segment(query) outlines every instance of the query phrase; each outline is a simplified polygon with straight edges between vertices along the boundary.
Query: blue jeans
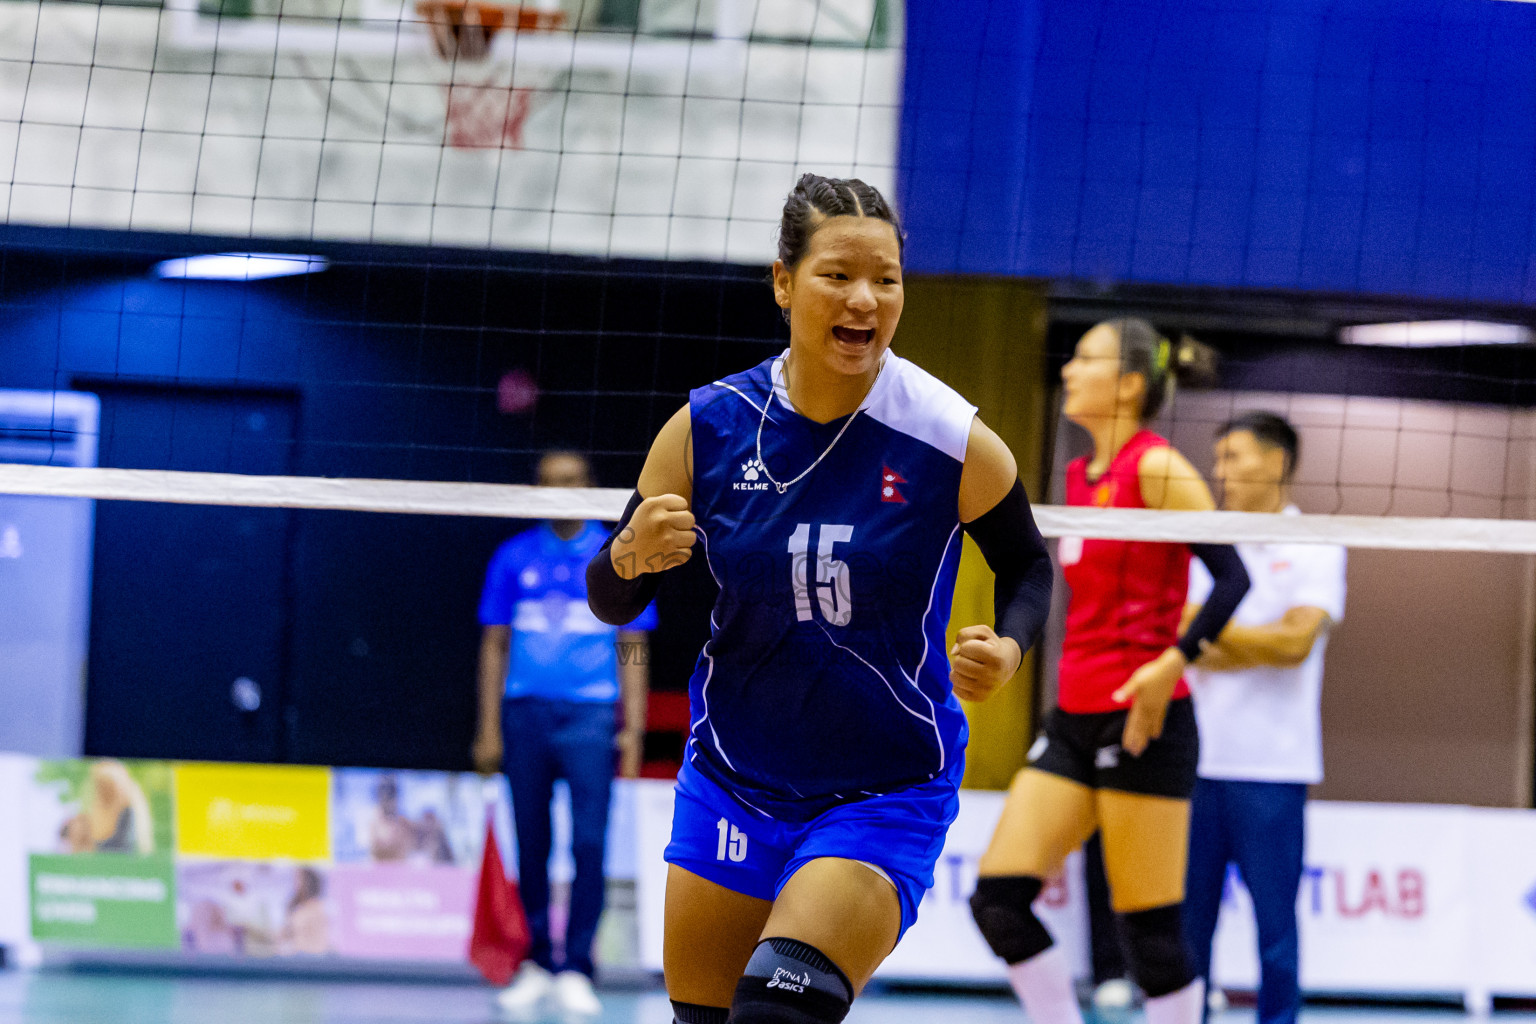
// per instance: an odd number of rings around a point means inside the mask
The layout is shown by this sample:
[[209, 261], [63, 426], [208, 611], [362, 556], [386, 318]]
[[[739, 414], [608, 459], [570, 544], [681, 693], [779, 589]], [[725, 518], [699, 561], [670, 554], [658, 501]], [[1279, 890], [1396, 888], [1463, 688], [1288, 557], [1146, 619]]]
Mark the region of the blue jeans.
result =
[[1235, 864], [1252, 898], [1257, 929], [1261, 972], [1256, 1024], [1295, 1024], [1300, 1007], [1299, 944], [1296, 904], [1303, 865], [1304, 819], [1307, 788], [1304, 784], [1198, 779], [1191, 807], [1190, 845], [1183, 920], [1195, 970], [1209, 982], [1212, 945], [1229, 864]]
[[[616, 711], [615, 704], [521, 698], [503, 701], [504, 770], [511, 790], [518, 849], [519, 884], [532, 938], [529, 958], [549, 971], [572, 970], [593, 975], [592, 947], [605, 898], [604, 857], [611, 788], [616, 766], [615, 746]], [[548, 865], [551, 853], [551, 803], [555, 780], [566, 779], [570, 792], [575, 873], [562, 963], [555, 960], [550, 936]]]

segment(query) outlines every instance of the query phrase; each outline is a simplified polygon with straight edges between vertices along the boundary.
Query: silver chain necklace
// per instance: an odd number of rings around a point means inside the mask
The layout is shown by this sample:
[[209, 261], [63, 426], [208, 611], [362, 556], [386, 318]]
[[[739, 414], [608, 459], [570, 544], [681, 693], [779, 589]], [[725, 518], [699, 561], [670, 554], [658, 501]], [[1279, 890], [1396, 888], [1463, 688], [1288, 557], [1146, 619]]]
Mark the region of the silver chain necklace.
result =
[[[770, 369], [770, 392], [765, 401], [756, 434], [756, 459], [761, 471], [781, 496], [788, 488], [808, 475], [830, 453], [862, 409], [864, 402], [872, 391], [883, 371], [885, 357], [883, 353], [875, 377], [857, 407], [822, 453], [803, 472], [786, 482], [780, 482], [774, 479], [763, 458], [761, 443], [763, 427], [768, 415], [768, 409], [777, 393], [777, 384]], [[784, 366], [786, 400], [788, 395], [787, 358]]]

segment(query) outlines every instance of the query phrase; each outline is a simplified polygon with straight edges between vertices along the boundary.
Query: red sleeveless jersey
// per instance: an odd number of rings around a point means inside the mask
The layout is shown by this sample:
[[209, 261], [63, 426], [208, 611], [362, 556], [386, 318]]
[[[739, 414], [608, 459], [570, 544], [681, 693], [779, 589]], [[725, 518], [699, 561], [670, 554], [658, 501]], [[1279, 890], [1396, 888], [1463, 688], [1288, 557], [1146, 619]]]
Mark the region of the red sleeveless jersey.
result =
[[[1059, 668], [1058, 703], [1063, 710], [1075, 713], [1094, 713], [1123, 709], [1111, 696], [1136, 670], [1175, 643], [1188, 588], [1190, 552], [1187, 545], [1062, 537], [1057, 551], [1071, 595]], [[1069, 506], [1144, 508], [1138, 470], [1142, 456], [1150, 449], [1168, 446], [1166, 439], [1144, 429], [1129, 440], [1113, 458], [1107, 471], [1096, 480], [1089, 481], [1087, 456], [1073, 461], [1066, 471], [1066, 501]], [[1187, 684], [1181, 678], [1172, 697], [1188, 697]]]

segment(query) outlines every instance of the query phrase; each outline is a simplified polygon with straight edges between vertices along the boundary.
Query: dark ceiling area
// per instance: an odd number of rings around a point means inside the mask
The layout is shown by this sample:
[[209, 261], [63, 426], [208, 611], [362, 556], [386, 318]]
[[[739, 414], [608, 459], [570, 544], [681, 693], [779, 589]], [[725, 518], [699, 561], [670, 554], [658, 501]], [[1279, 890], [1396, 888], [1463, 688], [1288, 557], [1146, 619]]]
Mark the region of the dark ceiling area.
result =
[[1358, 324], [1432, 320], [1484, 320], [1530, 326], [1536, 323], [1536, 311], [1525, 306], [1447, 302], [1405, 298], [1174, 286], [1095, 286], [1079, 283], [1059, 283], [1049, 286], [1050, 348], [1053, 370], [1065, 361], [1078, 337], [1095, 322], [1126, 316], [1144, 317], [1171, 337], [1185, 332], [1215, 348], [1221, 356], [1221, 385], [1234, 390], [1355, 395], [1520, 406], [1536, 406], [1536, 346], [1475, 346], [1432, 348], [1401, 348], [1342, 344], [1338, 339], [1341, 328]]

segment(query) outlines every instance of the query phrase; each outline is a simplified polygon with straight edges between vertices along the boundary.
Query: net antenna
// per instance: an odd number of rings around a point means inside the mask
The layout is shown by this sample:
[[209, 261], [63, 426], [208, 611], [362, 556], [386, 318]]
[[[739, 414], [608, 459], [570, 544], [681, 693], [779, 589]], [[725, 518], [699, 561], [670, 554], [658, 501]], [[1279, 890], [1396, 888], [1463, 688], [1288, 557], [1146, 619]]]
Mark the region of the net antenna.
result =
[[415, 6], [417, 15], [429, 29], [431, 39], [439, 57], [450, 62], [482, 62], [490, 55], [492, 38], [504, 27], [521, 32], [555, 31], [566, 27], [567, 16], [564, 11], [489, 0], [418, 0]]

